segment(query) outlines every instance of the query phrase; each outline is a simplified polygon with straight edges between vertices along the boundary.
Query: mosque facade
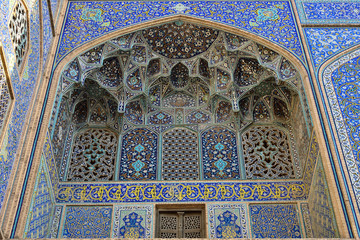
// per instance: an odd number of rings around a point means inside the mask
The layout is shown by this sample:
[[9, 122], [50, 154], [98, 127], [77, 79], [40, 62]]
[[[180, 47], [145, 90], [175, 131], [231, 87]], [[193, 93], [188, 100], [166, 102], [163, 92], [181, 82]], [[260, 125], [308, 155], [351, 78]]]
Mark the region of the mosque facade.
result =
[[344, 238], [360, 238], [360, 2], [348, 0], [188, 1], [2, 0], [0, 8], [0, 239], [47, 238]]

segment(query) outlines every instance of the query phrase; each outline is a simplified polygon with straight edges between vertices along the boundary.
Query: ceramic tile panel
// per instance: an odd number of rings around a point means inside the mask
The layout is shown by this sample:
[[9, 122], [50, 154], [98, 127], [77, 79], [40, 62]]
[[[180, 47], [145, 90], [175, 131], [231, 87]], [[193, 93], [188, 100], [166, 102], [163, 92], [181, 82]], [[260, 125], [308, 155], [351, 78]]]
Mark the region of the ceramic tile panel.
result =
[[112, 218], [112, 207], [102, 206], [66, 206], [66, 213], [65, 220], [62, 233], [62, 238], [110, 238], [110, 234]]
[[153, 238], [153, 228], [154, 224], [153, 219], [154, 210], [152, 205], [120, 205], [114, 207], [113, 233], [112, 238]]
[[209, 238], [214, 238], [218, 239], [223, 238], [232, 238], [230, 239], [239, 238], [249, 238], [248, 222], [247, 215], [247, 206], [244, 204], [208, 204], [208, 226]]
[[353, 0], [329, 0], [325, 1], [321, 0], [300, 0], [296, 1], [297, 8], [302, 24], [325, 24], [356, 23], [360, 23], [360, 2]]
[[294, 204], [254, 204], [249, 206], [250, 210], [251, 223], [252, 233], [254, 238], [301, 238], [301, 232], [298, 214], [297, 206]]
[[[242, 29], [248, 30], [286, 48], [297, 56], [303, 60], [303, 53], [301, 47], [299, 38], [291, 11], [290, 3], [286, 1], [270, 1], [266, 2], [248, 1], [226, 1], [221, 4], [211, 1], [165, 2], [153, 2], [149, 1], [139, 2], [106, 2], [102, 3], [89, 1], [85, 1], [80, 4], [76, 2], [69, 3], [69, 7], [63, 30], [66, 34], [62, 35], [59, 50], [57, 56], [57, 61], [64, 57], [69, 51], [89, 41], [105, 34], [128, 26], [163, 17], [183, 14], [203, 19], [211, 20]], [[88, 31], [84, 29], [92, 29], [92, 34], [82, 35]], [[285, 28], [281, 27], [284, 25], [288, 26]]]

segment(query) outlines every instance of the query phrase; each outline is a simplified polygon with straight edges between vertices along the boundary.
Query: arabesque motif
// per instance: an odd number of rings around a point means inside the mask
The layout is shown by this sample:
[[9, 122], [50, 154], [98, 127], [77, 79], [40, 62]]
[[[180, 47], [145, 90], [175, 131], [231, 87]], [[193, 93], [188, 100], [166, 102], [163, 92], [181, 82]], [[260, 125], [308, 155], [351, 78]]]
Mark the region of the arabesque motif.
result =
[[306, 199], [304, 184], [300, 181], [289, 181], [281, 183], [275, 182], [254, 183], [244, 182], [208, 183], [204, 182], [194, 183], [127, 183], [101, 184], [60, 184], [55, 196], [58, 203], [102, 203], [106, 202], [110, 203], [133, 202], [188, 202], [211, 201], [263, 201], [286, 200], [302, 200]]

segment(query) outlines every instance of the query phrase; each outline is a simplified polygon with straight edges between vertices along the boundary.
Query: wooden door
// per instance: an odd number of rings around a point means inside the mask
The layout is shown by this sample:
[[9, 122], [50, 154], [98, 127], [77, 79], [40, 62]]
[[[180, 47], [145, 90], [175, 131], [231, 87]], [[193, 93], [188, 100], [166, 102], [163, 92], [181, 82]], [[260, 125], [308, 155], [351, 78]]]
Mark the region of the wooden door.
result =
[[201, 211], [159, 211], [158, 216], [157, 237], [160, 238], [203, 238], [203, 220]]

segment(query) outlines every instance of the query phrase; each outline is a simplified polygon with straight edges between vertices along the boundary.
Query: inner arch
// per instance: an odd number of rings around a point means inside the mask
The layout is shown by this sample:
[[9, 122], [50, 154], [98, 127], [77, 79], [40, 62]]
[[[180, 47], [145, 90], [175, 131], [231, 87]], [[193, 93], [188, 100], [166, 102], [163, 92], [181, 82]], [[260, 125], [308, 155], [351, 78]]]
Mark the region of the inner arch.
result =
[[[300, 74], [288, 59], [276, 51], [250, 39], [220, 30], [180, 20], [140, 30], [113, 38], [79, 55], [66, 65], [60, 77], [62, 99], [60, 105], [79, 103], [78, 111], [67, 110], [67, 114], [57, 114], [69, 120], [62, 121], [58, 118], [54, 120], [54, 132], [52, 140], [59, 148], [57, 162], [61, 169], [60, 178], [66, 181], [72, 181], [69, 175], [75, 165], [82, 161], [90, 166], [75, 176], [77, 181], [92, 181], [96, 181], [96, 171], [101, 172], [101, 164], [95, 161], [107, 161], [106, 164], [114, 164], [109, 181], [166, 180], [226, 180], [291, 179], [300, 178], [304, 168], [309, 140], [308, 131], [295, 131], [295, 125], [305, 128], [310, 120], [303, 114], [306, 104], [301, 95], [303, 90]], [[89, 157], [74, 154], [76, 142], [83, 132], [110, 132], [116, 141], [99, 143], [99, 138], [87, 139], [89, 148], [96, 146], [100, 154], [102, 148], [116, 151], [111, 160], [94, 156], [89, 164]], [[72, 120], [76, 114], [82, 116], [97, 116], [98, 121], [84, 119], [80, 122]], [[196, 165], [189, 176], [186, 164]], [[184, 137], [178, 142], [172, 133], [177, 133]], [[185, 138], [190, 137], [195, 143], [187, 147], [188, 142]], [[188, 156], [196, 156], [195, 163], [191, 162]], [[177, 143], [182, 152], [173, 151]], [[87, 93], [78, 94], [79, 89], [85, 89]], [[74, 106], [66, 106], [61, 109], [74, 109]], [[59, 129], [61, 129], [61, 139], [57, 138]], [[71, 154], [65, 154], [66, 145]], [[110, 100], [118, 106], [110, 105]], [[113, 146], [117, 145], [121, 142], [119, 149]]]

